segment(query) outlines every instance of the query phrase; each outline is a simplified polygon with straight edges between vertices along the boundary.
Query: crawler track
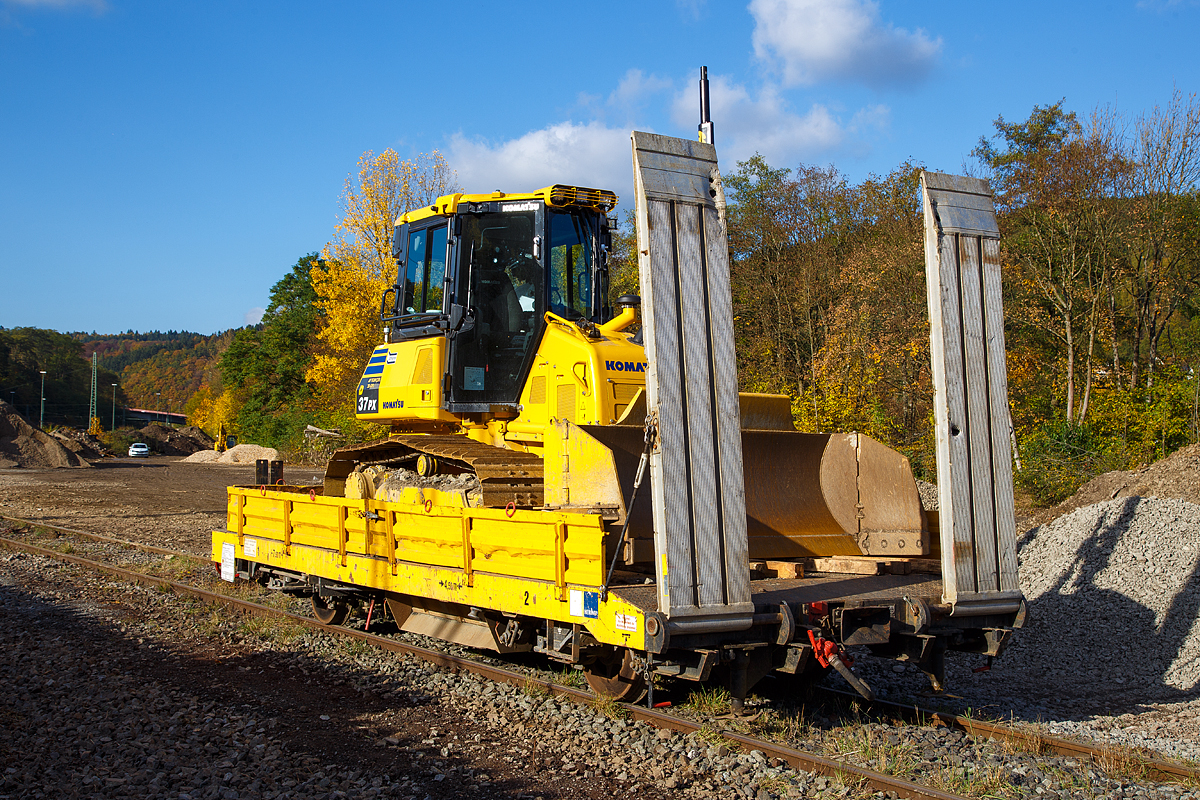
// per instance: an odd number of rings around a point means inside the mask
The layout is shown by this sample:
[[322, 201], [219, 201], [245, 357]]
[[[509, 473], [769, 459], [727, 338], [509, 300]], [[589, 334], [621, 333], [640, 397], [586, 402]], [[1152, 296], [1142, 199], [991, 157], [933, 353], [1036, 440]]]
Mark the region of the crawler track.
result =
[[325, 483], [326, 494], [342, 492], [347, 475], [359, 464], [415, 464], [417, 457], [423, 454], [459, 468], [472, 470], [480, 480], [482, 505], [486, 507], [503, 507], [511, 503], [516, 506], [531, 508], [542, 505], [544, 497], [542, 459], [532, 454], [490, 446], [460, 435], [409, 435], [343, 448], [334, 453], [327, 468]]

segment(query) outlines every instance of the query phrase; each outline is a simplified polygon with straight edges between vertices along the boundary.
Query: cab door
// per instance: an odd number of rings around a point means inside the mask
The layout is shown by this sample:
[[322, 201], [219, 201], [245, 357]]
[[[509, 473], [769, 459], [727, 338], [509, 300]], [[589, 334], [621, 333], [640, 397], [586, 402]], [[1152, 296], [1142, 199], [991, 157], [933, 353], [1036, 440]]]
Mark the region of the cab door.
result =
[[499, 406], [516, 406], [544, 325], [546, 293], [541, 247], [544, 208], [539, 201], [493, 203], [491, 211], [463, 215], [457, 226], [456, 262], [454, 300], [450, 309], [451, 336], [447, 407], [450, 412], [488, 412]]

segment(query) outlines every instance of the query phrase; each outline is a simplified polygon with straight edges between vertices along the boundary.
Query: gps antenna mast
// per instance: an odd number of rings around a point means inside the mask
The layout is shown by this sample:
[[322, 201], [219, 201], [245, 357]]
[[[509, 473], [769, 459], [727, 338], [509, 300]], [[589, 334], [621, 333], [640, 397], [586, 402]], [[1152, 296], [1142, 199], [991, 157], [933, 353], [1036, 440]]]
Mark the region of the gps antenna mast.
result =
[[701, 68], [699, 85], [700, 91], [700, 123], [698, 127], [699, 135], [699, 141], [713, 145], [713, 124], [710, 118], [709, 95], [709, 83], [707, 73], [707, 66]]

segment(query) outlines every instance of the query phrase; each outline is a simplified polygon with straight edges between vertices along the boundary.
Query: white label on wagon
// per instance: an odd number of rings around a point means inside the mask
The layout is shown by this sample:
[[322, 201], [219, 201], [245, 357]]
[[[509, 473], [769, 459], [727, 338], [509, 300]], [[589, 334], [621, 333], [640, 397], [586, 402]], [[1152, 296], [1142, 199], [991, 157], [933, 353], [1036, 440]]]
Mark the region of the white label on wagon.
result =
[[247, 558], [257, 558], [257, 541], [253, 539], [245, 538], [243, 547], [244, 553]]
[[235, 575], [236, 546], [232, 543], [227, 542], [222, 544], [221, 574], [221, 578], [228, 582], [234, 582]]
[[615, 616], [615, 626], [617, 630], [636, 633], [637, 629], [637, 617], [634, 615], [618, 613]]
[[584, 603], [583, 592], [580, 590], [569, 590], [569, 615], [576, 617], [584, 617]]

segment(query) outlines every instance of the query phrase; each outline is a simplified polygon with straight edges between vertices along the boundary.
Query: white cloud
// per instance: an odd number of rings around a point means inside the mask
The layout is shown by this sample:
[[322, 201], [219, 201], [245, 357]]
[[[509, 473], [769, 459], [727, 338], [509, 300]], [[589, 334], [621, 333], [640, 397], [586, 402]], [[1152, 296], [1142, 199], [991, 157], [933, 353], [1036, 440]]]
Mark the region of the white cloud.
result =
[[261, 322], [265, 309], [256, 307], [248, 310], [244, 316], [244, 325], [256, 325]]
[[612, 189], [627, 197], [631, 193], [632, 181], [630, 133], [627, 128], [610, 128], [598, 122], [583, 124], [563, 122], [506, 141], [496, 142], [454, 134], [448, 146], [448, 159], [457, 170], [461, 183], [468, 192], [485, 192], [497, 189], [507, 192], [524, 192], [557, 183]]
[[629, 69], [622, 78], [616, 89], [609, 95], [608, 105], [619, 110], [628, 111], [636, 110], [656, 96], [673, 89], [674, 81], [654, 75], [647, 75], [638, 69]]
[[[792, 166], [802, 160], [816, 160], [843, 147], [849, 135], [858, 132], [843, 126], [826, 106], [814, 103], [805, 114], [794, 113], [776, 86], [766, 84], [755, 98], [743, 85], [733, 83], [724, 76], [710, 76], [710, 104], [718, 153], [724, 170], [731, 170], [737, 161], [747, 159], [757, 151], [775, 166]], [[674, 122], [684, 130], [693, 130], [698, 123], [698, 102], [695, 90], [689, 87], [677, 93], [673, 106]]]
[[913, 32], [884, 23], [880, 18], [878, 4], [869, 0], [751, 0], [749, 9], [755, 20], [753, 43], [756, 56], [779, 69], [787, 86], [809, 85], [826, 80], [856, 81], [874, 87], [914, 84], [924, 78], [933, 67], [942, 48], [942, 39], [931, 39], [921, 28]]

